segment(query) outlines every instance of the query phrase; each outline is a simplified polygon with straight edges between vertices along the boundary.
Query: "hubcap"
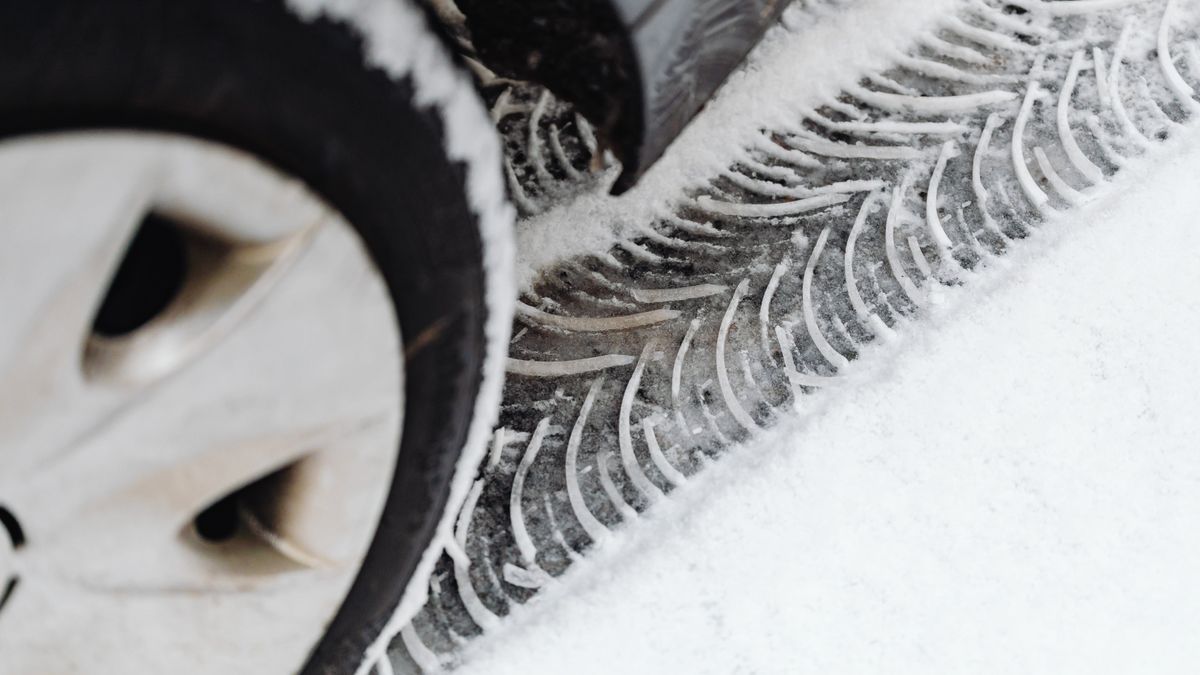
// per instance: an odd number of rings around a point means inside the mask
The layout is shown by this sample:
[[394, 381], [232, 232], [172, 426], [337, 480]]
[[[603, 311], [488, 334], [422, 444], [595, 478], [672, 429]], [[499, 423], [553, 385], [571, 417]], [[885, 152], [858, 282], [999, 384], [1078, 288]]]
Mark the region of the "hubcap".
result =
[[13, 672], [182, 672], [288, 672], [297, 670], [336, 612], [366, 554], [391, 483], [401, 424], [402, 365], [399, 332], [386, 285], [356, 234], [340, 215], [300, 183], [238, 150], [181, 136], [130, 132], [52, 134], [0, 143], [0, 503], [20, 520], [26, 542], [13, 553], [0, 546], [0, 592], [6, 565], [20, 581], [0, 614], [0, 654]]

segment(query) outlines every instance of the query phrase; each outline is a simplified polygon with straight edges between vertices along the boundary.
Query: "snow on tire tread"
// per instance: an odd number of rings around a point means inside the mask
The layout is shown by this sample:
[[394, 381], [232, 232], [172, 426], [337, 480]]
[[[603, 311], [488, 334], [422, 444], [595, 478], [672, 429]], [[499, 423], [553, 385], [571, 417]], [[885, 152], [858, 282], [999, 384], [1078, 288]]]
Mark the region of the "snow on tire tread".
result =
[[[543, 271], [520, 304], [500, 427], [457, 531], [461, 555], [444, 557], [431, 584], [429, 601], [392, 650], [399, 664], [430, 670], [453, 665], [468, 641], [497, 625], [515, 604], [525, 604], [580, 557], [723, 454], [732, 452], [783, 416], [803, 413], [810, 394], [837, 385], [865, 346], [903, 333], [945, 286], [960, 286], [1015, 246], [1027, 246], [1039, 226], [1118, 186], [1122, 166], [1183, 132], [1198, 109], [1200, 2], [1177, 0], [969, 0], [885, 70], [867, 74], [817, 109], [797, 110], [794, 124], [766, 130], [725, 169], [683, 199], [675, 215], [654, 224], [653, 232]], [[551, 179], [574, 184], [593, 178], [595, 143], [588, 128], [544, 97], [527, 95], [526, 111], [557, 119], [547, 140], [521, 140], [520, 175], [509, 166], [526, 213], [535, 213]], [[525, 126], [537, 137], [538, 119]]]

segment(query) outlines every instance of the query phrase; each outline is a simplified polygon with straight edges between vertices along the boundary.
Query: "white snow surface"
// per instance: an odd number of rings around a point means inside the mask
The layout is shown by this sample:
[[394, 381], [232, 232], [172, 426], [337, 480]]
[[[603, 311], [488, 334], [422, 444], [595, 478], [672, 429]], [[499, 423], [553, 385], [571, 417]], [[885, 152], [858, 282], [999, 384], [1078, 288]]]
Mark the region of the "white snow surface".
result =
[[760, 129], [785, 126], [796, 121], [797, 111], [829, 100], [857, 76], [890, 63], [933, 23], [948, 16], [951, 10], [963, 6], [965, 0], [925, 0], [917, 2], [890, 0], [810, 0], [796, 3], [785, 12], [781, 25], [770, 31], [656, 165], [626, 194], [616, 198], [607, 193], [618, 172], [614, 170], [596, 190], [519, 223], [517, 232], [518, 284], [526, 289], [541, 269], [573, 256], [603, 251], [654, 222], [656, 218], [671, 214], [678, 199], [685, 198], [687, 189], [703, 184], [742, 155]]
[[1122, 174], [1116, 194], [1040, 230], [1013, 255], [960, 290], [948, 290], [926, 318], [906, 328], [902, 344], [880, 345], [855, 364], [848, 384], [828, 394], [802, 419], [784, 424], [748, 450], [731, 454], [568, 572], [544, 597], [517, 612], [505, 628], [478, 642], [461, 673], [845, 673], [850, 672], [1193, 673], [1200, 656], [1200, 466], [1200, 345], [1199, 265], [1200, 141], [1174, 147]]

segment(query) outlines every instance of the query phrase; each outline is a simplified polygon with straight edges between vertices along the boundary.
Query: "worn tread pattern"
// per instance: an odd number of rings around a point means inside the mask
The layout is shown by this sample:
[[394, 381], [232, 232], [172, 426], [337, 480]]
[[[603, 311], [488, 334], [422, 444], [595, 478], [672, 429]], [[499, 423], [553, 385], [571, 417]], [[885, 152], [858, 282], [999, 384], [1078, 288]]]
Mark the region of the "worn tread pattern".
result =
[[526, 603], [588, 550], [703, 469], [785, 416], [803, 413], [813, 393], [835, 385], [864, 347], [906, 331], [941, 287], [965, 285], [1050, 220], [1112, 189], [1123, 166], [1179, 133], [1199, 107], [1193, 87], [1200, 86], [1199, 3], [1155, 0], [965, 0], [961, 12], [945, 17], [889, 69], [865, 76], [815, 110], [796, 110], [795, 125], [766, 130], [721, 173], [686, 196], [673, 216], [610, 250], [548, 268], [521, 300], [500, 427], [456, 531], [457, 550], [440, 563], [426, 606], [392, 647], [396, 668], [427, 671], [454, 665], [467, 642], [498, 625], [515, 604]]

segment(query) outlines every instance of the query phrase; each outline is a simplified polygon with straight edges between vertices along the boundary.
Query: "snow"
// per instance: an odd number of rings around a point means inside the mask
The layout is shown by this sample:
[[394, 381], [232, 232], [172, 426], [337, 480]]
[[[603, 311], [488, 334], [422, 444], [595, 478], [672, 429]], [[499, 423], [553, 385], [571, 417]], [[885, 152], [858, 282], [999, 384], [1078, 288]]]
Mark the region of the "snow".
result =
[[917, 3], [890, 0], [811, 0], [797, 3], [784, 13], [783, 24], [770, 32], [663, 157], [630, 192], [620, 197], [609, 196], [608, 189], [617, 176], [616, 170], [594, 191], [518, 224], [518, 284], [526, 289], [538, 271], [571, 256], [605, 250], [611, 245], [672, 212], [674, 202], [730, 165], [751, 143], [759, 129], [786, 125], [796, 120], [798, 111], [826, 101], [862, 73], [891, 63], [912, 40], [951, 9], [961, 7], [961, 0], [927, 0]]
[[817, 406], [713, 466], [572, 569], [538, 600], [472, 648], [462, 673], [1043, 672], [1193, 672], [1200, 659], [1200, 538], [1200, 420], [1193, 409], [1200, 398], [1200, 305], [1193, 296], [1200, 283], [1199, 193], [1200, 141], [1157, 153], [1122, 175], [1124, 189], [1038, 231], [1032, 240], [961, 290], [944, 290], [926, 317], [854, 363], [848, 383], [827, 393]]

